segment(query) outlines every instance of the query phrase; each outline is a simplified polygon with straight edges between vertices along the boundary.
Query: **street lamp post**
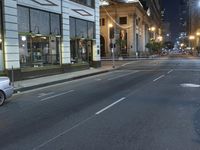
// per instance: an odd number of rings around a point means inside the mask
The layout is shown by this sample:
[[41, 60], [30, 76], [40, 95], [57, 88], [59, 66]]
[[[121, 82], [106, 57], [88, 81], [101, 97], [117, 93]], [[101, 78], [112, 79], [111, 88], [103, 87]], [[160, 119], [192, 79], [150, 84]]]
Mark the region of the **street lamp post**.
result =
[[109, 32], [110, 37], [109, 35], [110, 39], [110, 45], [112, 56], [112, 67], [115, 68], [115, 62], [114, 49], [114, 41], [113, 43], [114, 35], [114, 28], [113, 24], [109, 24], [109, 30], [110, 34]]

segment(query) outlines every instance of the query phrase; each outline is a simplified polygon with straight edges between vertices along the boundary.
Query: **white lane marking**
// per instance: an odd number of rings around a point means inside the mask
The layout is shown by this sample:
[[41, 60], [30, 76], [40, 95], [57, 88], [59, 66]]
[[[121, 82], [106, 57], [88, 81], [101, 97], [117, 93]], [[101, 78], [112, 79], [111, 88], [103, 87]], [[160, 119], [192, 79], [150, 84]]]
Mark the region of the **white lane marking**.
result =
[[64, 92], [56, 95], [52, 95], [52, 96], [41, 99], [40, 101], [45, 101], [56, 97], [64, 95], [75, 91], [73, 90], [69, 90], [71, 91]]
[[137, 73], [139, 71], [133, 71], [135, 72], [128, 73], [124, 75], [122, 75], [108, 79], [108, 81], [114, 80], [120, 78], [127, 76], [131, 74]]
[[122, 65], [121, 66], [123, 67], [127, 65], [134, 63], [132, 62], [128, 62], [130, 63], [126, 63]]
[[39, 98], [40, 98], [54, 94], [56, 92], [50, 92], [48, 93], [40, 93], [38, 97]]
[[32, 149], [35, 150], [40, 149], [46, 145], [52, 142], [58, 138], [64, 135], [74, 129], [84, 124], [88, 121], [95, 117], [94, 115], [76, 124], [70, 128], [61, 133], [54, 137], [50, 139], [45, 142], [34, 148]]
[[161, 76], [153, 80], [153, 82], [155, 82], [164, 77], [165, 77], [165, 75], [161, 75]]
[[180, 85], [183, 87], [190, 88], [200, 88], [200, 85], [196, 84], [189, 83], [185, 83]]
[[172, 70], [174, 69], [170, 70], [167, 74], [169, 74], [173, 72], [175, 70]]
[[103, 79], [95, 79], [95, 81], [101, 81]]
[[126, 99], [126, 97], [124, 97], [120, 99], [106, 107], [99, 111], [94, 114], [97, 115], [98, 115], [112, 107], [122, 101]]

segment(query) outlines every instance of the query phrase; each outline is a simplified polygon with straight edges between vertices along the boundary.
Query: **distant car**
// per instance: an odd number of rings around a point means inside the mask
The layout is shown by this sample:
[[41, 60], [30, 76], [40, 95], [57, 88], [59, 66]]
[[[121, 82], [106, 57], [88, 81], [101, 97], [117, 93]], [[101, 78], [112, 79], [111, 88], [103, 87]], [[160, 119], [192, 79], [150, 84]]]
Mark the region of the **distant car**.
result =
[[5, 100], [12, 96], [14, 90], [13, 86], [12, 86], [9, 78], [7, 77], [0, 77], [0, 106], [2, 106]]

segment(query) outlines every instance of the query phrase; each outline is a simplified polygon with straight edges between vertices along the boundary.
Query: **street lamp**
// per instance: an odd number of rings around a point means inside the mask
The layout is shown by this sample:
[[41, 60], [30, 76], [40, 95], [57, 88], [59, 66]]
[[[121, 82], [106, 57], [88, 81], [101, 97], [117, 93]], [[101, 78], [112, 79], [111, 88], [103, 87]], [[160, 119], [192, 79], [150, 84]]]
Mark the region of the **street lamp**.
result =
[[114, 28], [113, 24], [110, 23], [108, 26], [109, 28], [109, 34], [110, 42], [110, 46], [112, 53], [112, 58], [113, 66], [111, 67], [115, 68], [115, 62], [114, 49], [114, 41], [113, 43], [114, 35]]

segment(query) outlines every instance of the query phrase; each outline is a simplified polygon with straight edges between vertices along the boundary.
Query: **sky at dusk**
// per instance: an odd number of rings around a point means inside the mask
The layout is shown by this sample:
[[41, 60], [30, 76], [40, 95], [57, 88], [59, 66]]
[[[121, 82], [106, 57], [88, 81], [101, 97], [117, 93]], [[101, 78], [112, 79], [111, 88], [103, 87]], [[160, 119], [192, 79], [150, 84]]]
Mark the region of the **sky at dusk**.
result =
[[170, 22], [171, 24], [172, 39], [174, 42], [177, 37], [178, 35], [178, 20], [179, 14], [178, 16], [179, 12], [179, 1], [181, 0], [163, 0], [163, 6], [165, 9], [165, 20]]

